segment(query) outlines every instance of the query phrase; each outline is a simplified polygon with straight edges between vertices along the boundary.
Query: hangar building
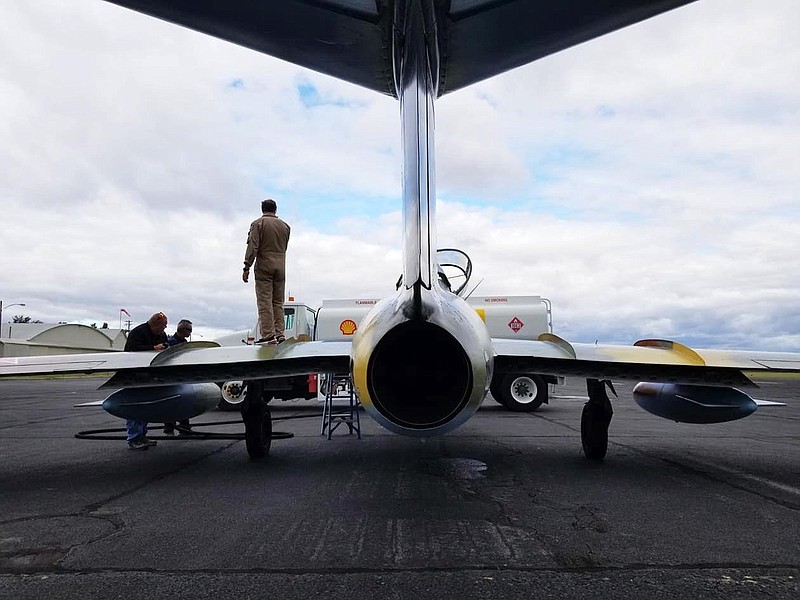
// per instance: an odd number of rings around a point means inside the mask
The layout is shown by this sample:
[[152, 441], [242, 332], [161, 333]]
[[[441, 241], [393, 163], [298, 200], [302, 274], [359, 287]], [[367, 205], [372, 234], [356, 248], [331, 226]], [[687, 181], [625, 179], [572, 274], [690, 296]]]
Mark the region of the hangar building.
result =
[[79, 324], [7, 323], [0, 325], [0, 357], [35, 356], [57, 354], [74, 354], [94, 352], [122, 351], [127, 338], [127, 332], [122, 329], [102, 329]]

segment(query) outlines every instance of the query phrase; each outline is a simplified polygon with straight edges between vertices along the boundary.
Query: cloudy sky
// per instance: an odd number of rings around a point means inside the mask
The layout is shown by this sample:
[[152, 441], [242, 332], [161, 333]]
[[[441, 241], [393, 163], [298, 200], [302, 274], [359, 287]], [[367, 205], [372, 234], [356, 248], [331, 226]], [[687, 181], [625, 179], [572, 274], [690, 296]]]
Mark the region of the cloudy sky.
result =
[[[240, 280], [246, 232], [264, 197], [276, 198], [280, 215], [292, 225], [287, 284], [292, 295], [314, 307], [325, 298], [379, 297], [390, 293], [401, 271], [399, 104], [390, 98], [98, 0], [0, 0], [0, 300], [27, 305], [8, 309], [4, 321], [19, 313], [48, 322], [117, 323], [124, 307], [138, 324], [155, 311], [192, 319], [201, 337], [249, 327], [255, 319], [253, 288]], [[478, 295], [543, 295], [552, 300], [556, 333], [574, 342], [632, 342], [641, 337], [665, 337], [700, 347], [800, 350], [800, 39], [800, 4], [795, 0], [701, 0], [696, 3], [448, 95], [437, 103], [438, 246], [463, 248], [473, 259]]]

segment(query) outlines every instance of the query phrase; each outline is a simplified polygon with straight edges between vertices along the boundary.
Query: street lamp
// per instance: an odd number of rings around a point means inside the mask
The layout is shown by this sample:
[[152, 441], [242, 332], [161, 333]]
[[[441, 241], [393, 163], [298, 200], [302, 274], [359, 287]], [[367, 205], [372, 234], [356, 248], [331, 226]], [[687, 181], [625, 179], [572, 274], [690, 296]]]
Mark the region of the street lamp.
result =
[[[3, 306], [3, 302], [4, 301], [0, 300], [0, 337], [2, 337], [2, 316], [4, 308]], [[8, 304], [5, 308], [8, 308], [16, 306], [26, 306], [26, 304], [24, 303], [16, 303], [12, 304]]]

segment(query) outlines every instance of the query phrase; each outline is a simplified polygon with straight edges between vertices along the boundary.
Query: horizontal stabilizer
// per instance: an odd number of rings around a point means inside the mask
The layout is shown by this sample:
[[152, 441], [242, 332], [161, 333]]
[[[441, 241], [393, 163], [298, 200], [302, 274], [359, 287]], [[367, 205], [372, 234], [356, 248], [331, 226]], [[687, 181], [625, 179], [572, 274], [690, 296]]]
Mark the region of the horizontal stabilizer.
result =
[[[394, 72], [395, 50], [395, 7], [402, 3], [392, 0], [261, 0], [107, 0], [114, 3], [389, 95], [396, 96]], [[572, 0], [566, 3], [547, 0], [472, 0], [468, 2], [437, 2], [423, 0], [422, 4], [432, 6], [438, 31], [440, 62], [438, 92], [442, 95], [689, 3], [695, 0]]]

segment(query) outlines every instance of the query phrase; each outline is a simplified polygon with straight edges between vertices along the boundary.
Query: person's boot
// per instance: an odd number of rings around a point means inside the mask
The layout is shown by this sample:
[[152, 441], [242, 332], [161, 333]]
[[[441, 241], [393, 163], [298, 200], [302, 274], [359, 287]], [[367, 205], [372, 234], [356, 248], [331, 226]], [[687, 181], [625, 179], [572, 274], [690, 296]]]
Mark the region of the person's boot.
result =
[[128, 445], [129, 449], [134, 450], [147, 450], [149, 446], [144, 440], [143, 438], [135, 438], [128, 441]]

